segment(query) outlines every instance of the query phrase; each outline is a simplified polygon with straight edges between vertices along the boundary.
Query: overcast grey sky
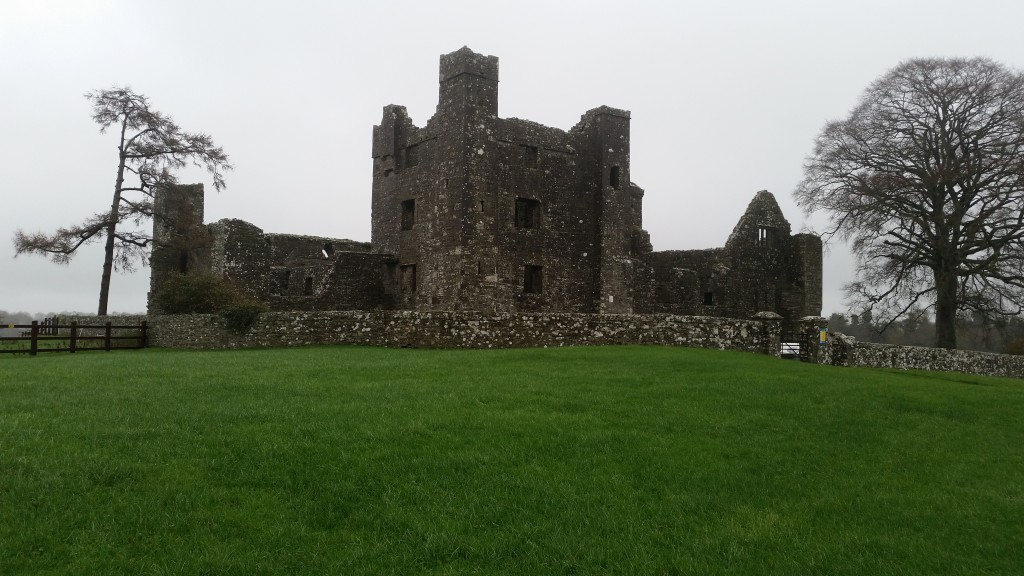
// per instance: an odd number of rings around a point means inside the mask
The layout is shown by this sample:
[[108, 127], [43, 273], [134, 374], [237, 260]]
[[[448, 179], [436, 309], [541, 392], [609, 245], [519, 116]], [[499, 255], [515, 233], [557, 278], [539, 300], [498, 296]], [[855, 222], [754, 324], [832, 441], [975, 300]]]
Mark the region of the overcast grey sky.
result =
[[[987, 56], [1018, 70], [1024, 66], [1024, 3], [1017, 0], [704, 1], [437, 1], [346, 2], [337, 0], [0, 0], [0, 190], [0, 310], [34, 312], [95, 311], [102, 258], [99, 244], [83, 252], [67, 267], [33, 256], [13, 257], [13, 230], [49, 231], [109, 206], [116, 166], [115, 136], [98, 134], [84, 92], [124, 84], [150, 97], [155, 109], [171, 114], [185, 130], [208, 132], [230, 155], [236, 169], [228, 175], [228, 189], [217, 195], [204, 172], [184, 173], [182, 181], [207, 183], [207, 221], [236, 216], [269, 231], [369, 240], [372, 129], [386, 104], [403, 104], [421, 127], [437, 106], [438, 56], [465, 46], [500, 58], [499, 113], [568, 130], [587, 109], [607, 105], [632, 111], [632, 179], [645, 190], [644, 222], [656, 250], [720, 247], [757, 190], [773, 191], [796, 232], [811, 225], [789, 199], [823, 122], [845, 116], [868, 84], [904, 59], [927, 56]], [[825, 255], [824, 315], [843, 309], [840, 286], [852, 278], [852, 263], [842, 246]], [[112, 278], [111, 311], [144, 311], [149, 268]]]

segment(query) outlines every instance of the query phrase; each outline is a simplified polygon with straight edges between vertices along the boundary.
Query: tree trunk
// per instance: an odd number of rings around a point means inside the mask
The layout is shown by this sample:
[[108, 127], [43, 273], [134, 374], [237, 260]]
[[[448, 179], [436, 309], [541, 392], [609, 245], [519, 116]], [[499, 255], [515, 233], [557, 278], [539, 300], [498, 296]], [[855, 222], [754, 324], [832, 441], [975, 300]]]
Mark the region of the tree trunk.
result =
[[956, 323], [957, 303], [957, 276], [950, 270], [941, 267], [934, 272], [936, 291], [936, 315], [935, 319], [936, 337], [936, 346], [940, 348], [957, 349]]
[[119, 207], [124, 177], [125, 163], [124, 151], [121, 151], [112, 204], [106, 229], [105, 250], [97, 315], [104, 316], [108, 314], [108, 304], [111, 276], [112, 276], [116, 227], [118, 222]]

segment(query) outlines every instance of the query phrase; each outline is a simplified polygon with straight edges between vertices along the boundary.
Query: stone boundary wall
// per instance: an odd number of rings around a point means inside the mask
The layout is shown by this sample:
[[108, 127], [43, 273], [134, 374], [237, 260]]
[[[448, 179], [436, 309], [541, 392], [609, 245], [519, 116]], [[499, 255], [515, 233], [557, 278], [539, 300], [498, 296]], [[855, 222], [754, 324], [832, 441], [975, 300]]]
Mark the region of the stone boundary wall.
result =
[[[112, 335], [117, 336], [138, 335], [137, 327], [144, 321], [148, 323], [150, 316], [142, 314], [116, 314], [104, 316], [93, 316], [69, 314], [67, 315], [57, 315], [59, 323], [59, 334], [69, 333], [71, 323], [76, 322], [81, 325], [94, 326], [101, 326], [109, 321], [115, 326], [129, 326], [132, 328], [122, 329], [113, 328]], [[80, 329], [80, 335], [87, 336], [96, 336], [103, 335], [105, 329], [100, 328]]]
[[[219, 315], [133, 315], [102, 317], [60, 317], [62, 327], [72, 321], [93, 324], [109, 320], [116, 324], [135, 324], [147, 320], [151, 347], [211, 349], [345, 344], [390, 347], [453, 348], [495, 348], [641, 344], [736, 350], [780, 356], [781, 318], [773, 314], [750, 320], [664, 314], [501, 313], [384, 311], [311, 311], [307, 312], [262, 312], [248, 332], [240, 335], [228, 329]], [[1024, 379], [1024, 356], [861, 342], [840, 333], [831, 332], [827, 345], [815, 346], [812, 361], [835, 366], [944, 371]], [[802, 329], [815, 336], [823, 318], [806, 318]]]
[[842, 366], [942, 371], [1016, 378], [1024, 378], [1024, 356], [1020, 356], [965, 350], [957, 350], [860, 342], [851, 337], [837, 333], [829, 333], [829, 340], [821, 357], [821, 363]]
[[462, 312], [362, 311], [313, 311], [309, 312], [264, 312], [245, 335], [231, 332], [219, 315], [166, 315], [149, 317], [149, 343], [157, 347], [205, 349], [347, 344], [392, 347], [454, 348], [494, 348], [637, 344], [666, 345], [736, 350], [778, 355], [780, 331], [779, 321], [678, 316], [666, 314], [624, 315], [557, 313], [503, 313], [486, 315]]

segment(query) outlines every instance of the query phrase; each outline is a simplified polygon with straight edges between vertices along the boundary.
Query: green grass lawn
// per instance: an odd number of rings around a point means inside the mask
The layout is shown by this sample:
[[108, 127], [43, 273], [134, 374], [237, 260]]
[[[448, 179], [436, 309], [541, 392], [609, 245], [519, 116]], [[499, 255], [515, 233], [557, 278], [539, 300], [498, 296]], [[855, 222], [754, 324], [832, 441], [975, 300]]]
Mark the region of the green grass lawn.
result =
[[1024, 381], [958, 375], [821, 367], [747, 354], [677, 348], [627, 347], [475, 351], [320, 348], [203, 352], [155, 350], [0, 358], [0, 574], [136, 575], [195, 574], [651, 574], [1021, 574], [1024, 570]]

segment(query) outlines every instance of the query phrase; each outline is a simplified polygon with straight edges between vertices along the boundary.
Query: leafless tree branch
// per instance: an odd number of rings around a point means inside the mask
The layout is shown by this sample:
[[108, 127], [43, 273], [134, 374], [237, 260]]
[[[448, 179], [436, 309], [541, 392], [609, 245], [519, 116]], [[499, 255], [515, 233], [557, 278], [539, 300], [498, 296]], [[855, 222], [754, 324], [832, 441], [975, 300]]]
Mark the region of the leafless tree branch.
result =
[[886, 326], [925, 301], [935, 309], [938, 346], [956, 347], [955, 321], [959, 312], [991, 316], [1020, 314], [1024, 300], [1024, 76], [986, 59], [973, 59], [921, 59], [905, 62], [871, 84], [847, 120], [828, 122], [815, 142], [814, 152], [805, 162], [803, 179], [793, 196], [807, 214], [823, 210], [830, 216], [824, 238], [848, 240], [858, 260], [857, 280], [846, 288], [850, 308], [873, 310], [880, 326]]
[[[152, 237], [140, 227], [153, 215], [153, 199], [158, 190], [171, 188], [178, 183], [172, 172], [191, 164], [205, 169], [212, 175], [214, 188], [219, 191], [225, 187], [224, 173], [232, 169], [227, 154], [207, 134], [184, 132], [170, 117], [152, 109], [147, 98], [126, 87], [116, 87], [111, 89], [90, 92], [85, 95], [92, 102], [93, 119], [100, 127], [101, 134], [114, 127], [119, 134], [118, 150], [119, 160], [110, 212], [94, 215], [81, 224], [59, 229], [52, 234], [16, 232], [14, 242], [16, 254], [39, 254], [50, 258], [54, 262], [67, 264], [80, 246], [102, 238], [106, 240], [98, 314], [106, 314], [111, 272], [115, 269], [132, 271], [137, 261], [144, 263]], [[140, 195], [138, 199], [126, 197], [128, 193]], [[127, 183], [125, 178], [131, 178], [135, 182]]]

